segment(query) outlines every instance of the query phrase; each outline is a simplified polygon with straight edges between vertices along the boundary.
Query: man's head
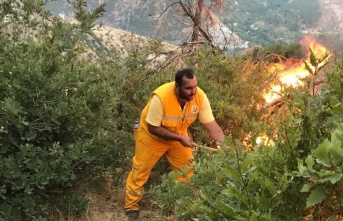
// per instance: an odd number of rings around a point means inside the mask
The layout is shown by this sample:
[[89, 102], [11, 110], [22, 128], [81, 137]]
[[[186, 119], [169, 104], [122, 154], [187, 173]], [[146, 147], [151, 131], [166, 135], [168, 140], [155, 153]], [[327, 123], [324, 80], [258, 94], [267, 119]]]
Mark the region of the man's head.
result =
[[190, 101], [193, 100], [195, 95], [197, 91], [197, 82], [196, 78], [192, 69], [186, 68], [178, 71], [175, 76], [176, 93], [178, 97], [184, 100]]

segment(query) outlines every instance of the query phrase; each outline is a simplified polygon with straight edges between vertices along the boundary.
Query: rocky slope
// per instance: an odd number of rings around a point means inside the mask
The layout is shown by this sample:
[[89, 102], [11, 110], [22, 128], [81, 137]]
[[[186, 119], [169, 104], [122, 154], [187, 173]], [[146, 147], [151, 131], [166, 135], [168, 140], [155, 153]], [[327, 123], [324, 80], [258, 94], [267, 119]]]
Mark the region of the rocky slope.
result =
[[[286, 39], [301, 35], [306, 32], [317, 35], [324, 34], [331, 34], [340, 35], [343, 29], [342, 20], [343, 12], [342, 14], [343, 2], [340, 0], [320, 0], [322, 18], [317, 23], [314, 27], [308, 27], [303, 24], [295, 24], [301, 21], [294, 20], [285, 22], [302, 28], [298, 30], [289, 31], [285, 24], [279, 21], [275, 22], [275, 27], [272, 26], [274, 22], [262, 19], [270, 18], [271, 14], [277, 14], [272, 5], [279, 4], [284, 8], [292, 4], [287, 4], [284, 0], [273, 1], [267, 0], [262, 3], [258, 1], [252, 1], [248, 3], [229, 0], [225, 0], [226, 8], [222, 13], [215, 12], [219, 18], [221, 30], [226, 30], [225, 36], [234, 36], [235, 40], [232, 45], [237, 48], [241, 47], [243, 48], [248, 46], [246, 37], [248, 38], [251, 44], [265, 42], [273, 39], [279, 41], [290, 42]], [[105, 3], [107, 12], [98, 20], [107, 27], [134, 33], [150, 38], [157, 38], [175, 44], [180, 44], [187, 41], [191, 33], [192, 22], [183, 15], [170, 1], [162, 0], [151, 2], [143, 0], [87, 0], [87, 7], [91, 10], [96, 7], [99, 3]], [[73, 18], [72, 8], [65, 3], [65, 0], [55, 0], [47, 4], [47, 8], [53, 12], [53, 15], [59, 15], [67, 19]], [[237, 18], [237, 23], [231, 21], [228, 26], [229, 15], [233, 13]], [[293, 7], [290, 12], [297, 11], [304, 13], [304, 11]], [[218, 36], [217, 40], [223, 42], [222, 37]], [[309, 4], [315, 4], [308, 0]], [[311, 16], [303, 16], [307, 18], [311, 18]], [[253, 4], [257, 4], [255, 8]], [[231, 30], [235, 31], [232, 34]], [[287, 1], [290, 3], [294, 1]]]
[[343, 1], [341, 0], [320, 0], [321, 5], [322, 9], [322, 16], [314, 30], [315, 32], [319, 33], [323, 33], [342, 34], [343, 32]]

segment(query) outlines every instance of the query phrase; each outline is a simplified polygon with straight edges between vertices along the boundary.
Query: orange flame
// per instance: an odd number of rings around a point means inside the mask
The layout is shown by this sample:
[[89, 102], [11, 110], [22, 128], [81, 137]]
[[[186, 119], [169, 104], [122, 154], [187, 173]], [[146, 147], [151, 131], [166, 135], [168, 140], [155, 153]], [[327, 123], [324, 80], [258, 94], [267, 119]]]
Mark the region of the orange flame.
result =
[[[309, 72], [306, 68], [306, 66], [302, 60], [301, 62], [289, 63], [291, 62], [283, 63], [278, 63], [272, 64], [269, 68], [269, 73], [276, 73], [280, 84], [270, 85], [269, 89], [263, 96], [267, 104], [271, 103], [283, 96], [283, 87], [298, 87], [303, 85], [305, 83], [300, 79], [310, 76]], [[314, 55], [317, 59], [321, 59], [328, 55], [326, 59], [321, 62], [318, 66], [320, 67], [324, 65], [328, 60], [331, 55], [327, 49], [322, 45], [318, 43], [315, 39], [309, 36], [307, 36], [302, 40], [300, 42], [302, 46], [307, 49], [306, 57], [308, 57], [304, 61], [309, 65], [313, 72], [315, 67], [311, 67], [310, 56], [312, 51]], [[273, 140], [264, 133], [260, 133], [255, 142], [258, 146], [262, 144], [268, 146], [273, 146], [274, 144]]]
[[255, 142], [256, 142], [257, 145], [261, 145], [262, 144], [266, 146], [274, 146], [275, 144], [273, 140], [268, 136], [265, 134], [259, 134], [261, 135], [257, 137]]
[[[278, 73], [278, 79], [280, 83], [279, 85], [271, 85], [270, 88], [263, 96], [266, 102], [270, 103], [281, 97], [282, 93], [282, 87], [297, 87], [303, 85], [302, 79], [309, 76], [310, 74], [306, 68], [305, 64], [301, 61], [296, 63], [290, 64], [278, 63], [272, 64], [269, 68], [270, 73]], [[308, 49], [306, 54], [307, 58], [305, 62], [310, 65], [310, 53], [311, 55], [310, 49], [311, 49], [316, 58], [323, 58], [327, 54], [329, 55], [326, 60], [324, 60], [320, 65], [319, 63], [319, 67], [323, 65], [327, 61], [331, 54], [328, 51], [324, 46], [320, 44], [313, 38], [307, 35], [303, 40], [299, 41], [304, 48]], [[314, 72], [314, 67], [310, 66], [310, 67]]]

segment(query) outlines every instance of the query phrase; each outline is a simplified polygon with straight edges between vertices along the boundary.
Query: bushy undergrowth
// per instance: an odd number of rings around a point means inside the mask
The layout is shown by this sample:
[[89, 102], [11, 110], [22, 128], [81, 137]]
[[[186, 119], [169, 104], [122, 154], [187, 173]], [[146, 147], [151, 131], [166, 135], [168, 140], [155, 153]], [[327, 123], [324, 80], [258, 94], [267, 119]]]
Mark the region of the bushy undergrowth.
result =
[[[101, 174], [105, 168], [114, 173], [113, 167], [124, 167], [133, 145], [131, 126], [123, 120], [116, 106], [125, 80], [117, 61], [109, 59], [107, 68], [91, 63], [84, 59], [85, 48], [82, 39], [93, 26], [94, 21], [103, 11], [102, 6], [89, 13], [85, 5], [75, 2], [79, 23], [75, 24], [62, 23], [58, 18], [51, 18], [49, 14], [41, 10], [43, 1], [25, 1], [17, 6], [12, 0], [0, 4], [8, 9], [1, 12], [2, 22], [0, 54], [0, 198], [0, 220], [36, 220], [45, 216], [50, 202], [58, 201], [58, 197], [63, 197], [64, 191], [71, 187], [80, 180]], [[108, 69], [117, 65], [120, 69]]]
[[[342, 64], [338, 62], [336, 67], [326, 70], [326, 81], [320, 88], [318, 93], [311, 95], [312, 88], [298, 88], [287, 91], [288, 95], [282, 100], [282, 104], [272, 110], [267, 117], [262, 118], [264, 122], [252, 120], [248, 123], [255, 126], [252, 134], [259, 134], [264, 131], [275, 143], [271, 146], [266, 146], [252, 142], [249, 152], [243, 151], [242, 142], [226, 142], [230, 149], [225, 152], [221, 151], [214, 153], [202, 151], [196, 156], [195, 174], [187, 184], [174, 181], [174, 174], [166, 175], [163, 180], [162, 184], [156, 186], [151, 191], [157, 198], [159, 204], [166, 214], [176, 214], [179, 220], [301, 220], [307, 217], [312, 220], [339, 220], [342, 213], [342, 149], [343, 117], [342, 100], [343, 96], [342, 85]], [[307, 85], [312, 85], [309, 79], [304, 80], [309, 81]]]
[[[210, 102], [216, 120], [226, 133], [230, 133], [234, 138], [242, 141], [247, 131], [251, 130], [251, 126], [250, 122], [254, 119], [259, 119], [265, 112], [260, 110], [259, 105], [261, 103], [263, 91], [266, 86], [266, 82], [271, 78], [265, 69], [265, 63], [254, 63], [251, 59], [243, 57], [231, 57], [224, 54], [214, 54], [205, 47], [203, 49], [185, 59], [186, 65], [192, 67], [197, 74], [198, 85], [204, 90]], [[194, 124], [190, 130], [195, 140], [201, 143], [206, 143], [210, 140], [208, 136], [199, 124]]]
[[[137, 118], [153, 90], [158, 86], [173, 79], [176, 69], [182, 66], [192, 67], [197, 74], [198, 82], [209, 98], [218, 124], [232, 137], [226, 141], [230, 151], [216, 153], [200, 151], [196, 156], [195, 174], [189, 184], [175, 183], [172, 173], [154, 190], [165, 213], [175, 213], [181, 221], [195, 218], [203, 220], [295, 220], [314, 210], [313, 217], [329, 217], [341, 208], [341, 139], [342, 127], [336, 124], [342, 121], [342, 62], [328, 74], [326, 84], [321, 88], [321, 92], [313, 96], [305, 90], [290, 90], [282, 102], [283, 106], [270, 112], [260, 107], [262, 93], [270, 78], [263, 62], [254, 63], [250, 56], [232, 58], [222, 54], [213, 54], [206, 46], [191, 56], [186, 56], [155, 74], [148, 60], [151, 50], [143, 51], [133, 44], [126, 57], [98, 48], [95, 60], [89, 61], [86, 55], [87, 49], [85, 36], [91, 33], [96, 20], [104, 11], [103, 5], [89, 12], [83, 0], [71, 1], [75, 8], [77, 22], [72, 24], [63, 23], [57, 18], [53, 18], [41, 9], [43, 1], [23, 1], [16, 8], [13, 0], [7, 0], [5, 9], [0, 14], [1, 20], [0, 57], [0, 220], [45, 220], [50, 202], [57, 204], [64, 214], [82, 214], [89, 202], [84, 196], [74, 195], [67, 198], [67, 190], [81, 180], [94, 176], [98, 177], [105, 171], [115, 172], [114, 168], [125, 167], [133, 152], [132, 122]], [[209, 144], [209, 137], [197, 123], [190, 131], [196, 142]], [[275, 144], [273, 148], [254, 145], [254, 140], [262, 131], [273, 139]], [[250, 134], [249, 152], [244, 151], [243, 143]], [[68, 211], [70, 202], [77, 206]], [[159, 41], [151, 47], [160, 47]]]
[[[115, 168], [126, 168], [133, 154], [134, 146], [132, 132], [132, 124], [138, 117], [152, 90], [162, 83], [166, 82], [172, 73], [166, 69], [167, 76], [162, 75], [157, 76], [149, 75], [147, 60], [148, 52], [140, 50], [134, 45], [129, 50], [127, 58], [114, 52], [110, 54], [103, 48], [98, 48], [97, 53], [93, 60], [88, 60], [90, 51], [87, 47], [87, 37], [91, 37], [96, 20], [104, 11], [104, 4], [90, 11], [83, 0], [70, 1], [74, 7], [77, 21], [73, 23], [66, 23], [42, 10], [43, 1], [21, 1], [17, 4], [12, 0], [0, 3], [6, 10], [0, 12], [1, 21], [0, 70], [0, 214], [0, 220], [36, 220], [48, 217], [49, 209], [57, 208], [50, 204], [58, 204], [62, 208], [67, 208], [65, 197], [77, 183], [97, 178], [104, 173], [112, 173], [115, 183], [119, 183], [118, 179], [123, 179], [122, 174], [115, 174]], [[80, 214], [85, 208], [87, 200], [79, 192], [75, 199], [85, 199], [81, 203], [74, 205], [73, 211], [64, 211], [63, 214]]]

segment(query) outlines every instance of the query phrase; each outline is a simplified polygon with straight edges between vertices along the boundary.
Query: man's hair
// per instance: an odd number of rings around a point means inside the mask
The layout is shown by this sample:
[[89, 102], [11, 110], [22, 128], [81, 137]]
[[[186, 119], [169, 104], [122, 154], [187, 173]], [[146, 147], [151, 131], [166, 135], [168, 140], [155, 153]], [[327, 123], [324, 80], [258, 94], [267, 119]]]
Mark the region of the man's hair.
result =
[[184, 76], [189, 79], [193, 79], [194, 77], [194, 71], [192, 69], [188, 68], [183, 68], [185, 69], [178, 70], [175, 75], [175, 82], [177, 85], [182, 86], [183, 82], [183, 78]]

